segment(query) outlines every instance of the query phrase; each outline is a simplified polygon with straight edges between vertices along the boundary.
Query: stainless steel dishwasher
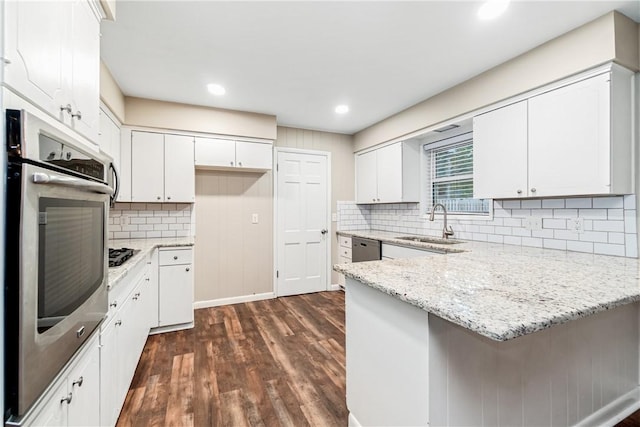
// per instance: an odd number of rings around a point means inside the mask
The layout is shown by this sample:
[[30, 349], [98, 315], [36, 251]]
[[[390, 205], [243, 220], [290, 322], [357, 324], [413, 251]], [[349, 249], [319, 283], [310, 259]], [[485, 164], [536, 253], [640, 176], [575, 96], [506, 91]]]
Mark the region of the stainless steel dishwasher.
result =
[[352, 262], [357, 262], [377, 260], [381, 260], [381, 242], [378, 240], [369, 239], [357, 237], [352, 237]]

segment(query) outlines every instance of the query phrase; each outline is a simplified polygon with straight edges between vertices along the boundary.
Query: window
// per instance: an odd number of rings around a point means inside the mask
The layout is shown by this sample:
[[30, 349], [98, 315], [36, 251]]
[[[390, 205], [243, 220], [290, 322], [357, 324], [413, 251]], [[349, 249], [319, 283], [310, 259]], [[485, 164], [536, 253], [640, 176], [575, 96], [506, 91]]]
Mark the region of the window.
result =
[[426, 156], [427, 185], [426, 198], [426, 208], [429, 212], [435, 203], [442, 203], [448, 212], [462, 214], [488, 215], [491, 203], [488, 199], [473, 199], [473, 134], [469, 132], [464, 134], [423, 145]]

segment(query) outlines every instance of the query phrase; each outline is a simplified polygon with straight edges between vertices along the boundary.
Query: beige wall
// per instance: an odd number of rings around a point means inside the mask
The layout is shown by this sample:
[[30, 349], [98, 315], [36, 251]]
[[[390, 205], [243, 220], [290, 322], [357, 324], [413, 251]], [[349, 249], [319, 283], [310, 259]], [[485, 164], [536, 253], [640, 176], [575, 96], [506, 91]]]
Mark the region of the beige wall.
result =
[[[196, 170], [196, 198], [195, 205], [196, 227], [195, 262], [195, 301], [200, 302], [226, 298], [273, 292], [273, 200], [272, 173], [248, 173]], [[253, 213], [259, 214], [259, 224], [251, 224]]]
[[114, 114], [120, 122], [125, 122], [125, 101], [124, 96], [115, 80], [108, 69], [102, 61], [100, 63], [100, 98]]
[[508, 98], [571, 75], [612, 60], [637, 71], [639, 67], [638, 60], [638, 49], [637, 24], [628, 18], [616, 12], [612, 12], [599, 18], [492, 69], [367, 128], [354, 135], [354, 150], [356, 151], [394, 139]]
[[274, 140], [276, 136], [276, 117], [269, 115], [221, 109], [198, 106], [130, 97], [125, 97], [126, 119], [124, 124], [177, 130], [208, 133], [269, 139]]
[[[278, 127], [278, 137], [276, 141], [276, 146], [326, 151], [331, 152], [331, 212], [336, 213], [336, 201], [341, 200], [354, 200], [355, 196], [354, 158], [353, 153], [353, 138], [348, 135], [314, 131], [282, 127]], [[339, 263], [338, 243], [335, 231], [337, 223], [332, 223], [333, 234], [332, 239], [332, 264]], [[332, 284], [338, 283], [338, 274], [332, 271]]]

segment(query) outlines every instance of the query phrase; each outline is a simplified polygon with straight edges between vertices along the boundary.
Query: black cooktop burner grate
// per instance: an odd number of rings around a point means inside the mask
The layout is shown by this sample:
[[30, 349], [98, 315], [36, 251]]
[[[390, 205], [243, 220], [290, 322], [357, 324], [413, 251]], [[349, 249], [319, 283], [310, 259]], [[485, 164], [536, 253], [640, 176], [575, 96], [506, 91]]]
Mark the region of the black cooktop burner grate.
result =
[[122, 265], [125, 261], [132, 257], [135, 253], [133, 249], [125, 248], [114, 249], [110, 248], [109, 251], [109, 267], [114, 267]]

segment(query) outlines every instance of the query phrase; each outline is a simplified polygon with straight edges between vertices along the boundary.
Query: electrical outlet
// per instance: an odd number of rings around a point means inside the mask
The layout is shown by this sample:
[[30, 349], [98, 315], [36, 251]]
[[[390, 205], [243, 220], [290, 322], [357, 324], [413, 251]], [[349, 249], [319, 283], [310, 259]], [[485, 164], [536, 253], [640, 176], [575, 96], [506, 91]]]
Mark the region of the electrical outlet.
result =
[[252, 224], [258, 224], [259, 220], [258, 222], [258, 215], [259, 214], [256, 213], [252, 214]]
[[538, 217], [528, 216], [530, 217], [525, 217], [523, 220], [523, 227], [528, 230], [542, 230], [542, 218]]
[[584, 222], [583, 218], [569, 218], [567, 222], [567, 226], [568, 230], [580, 233], [584, 233]]

